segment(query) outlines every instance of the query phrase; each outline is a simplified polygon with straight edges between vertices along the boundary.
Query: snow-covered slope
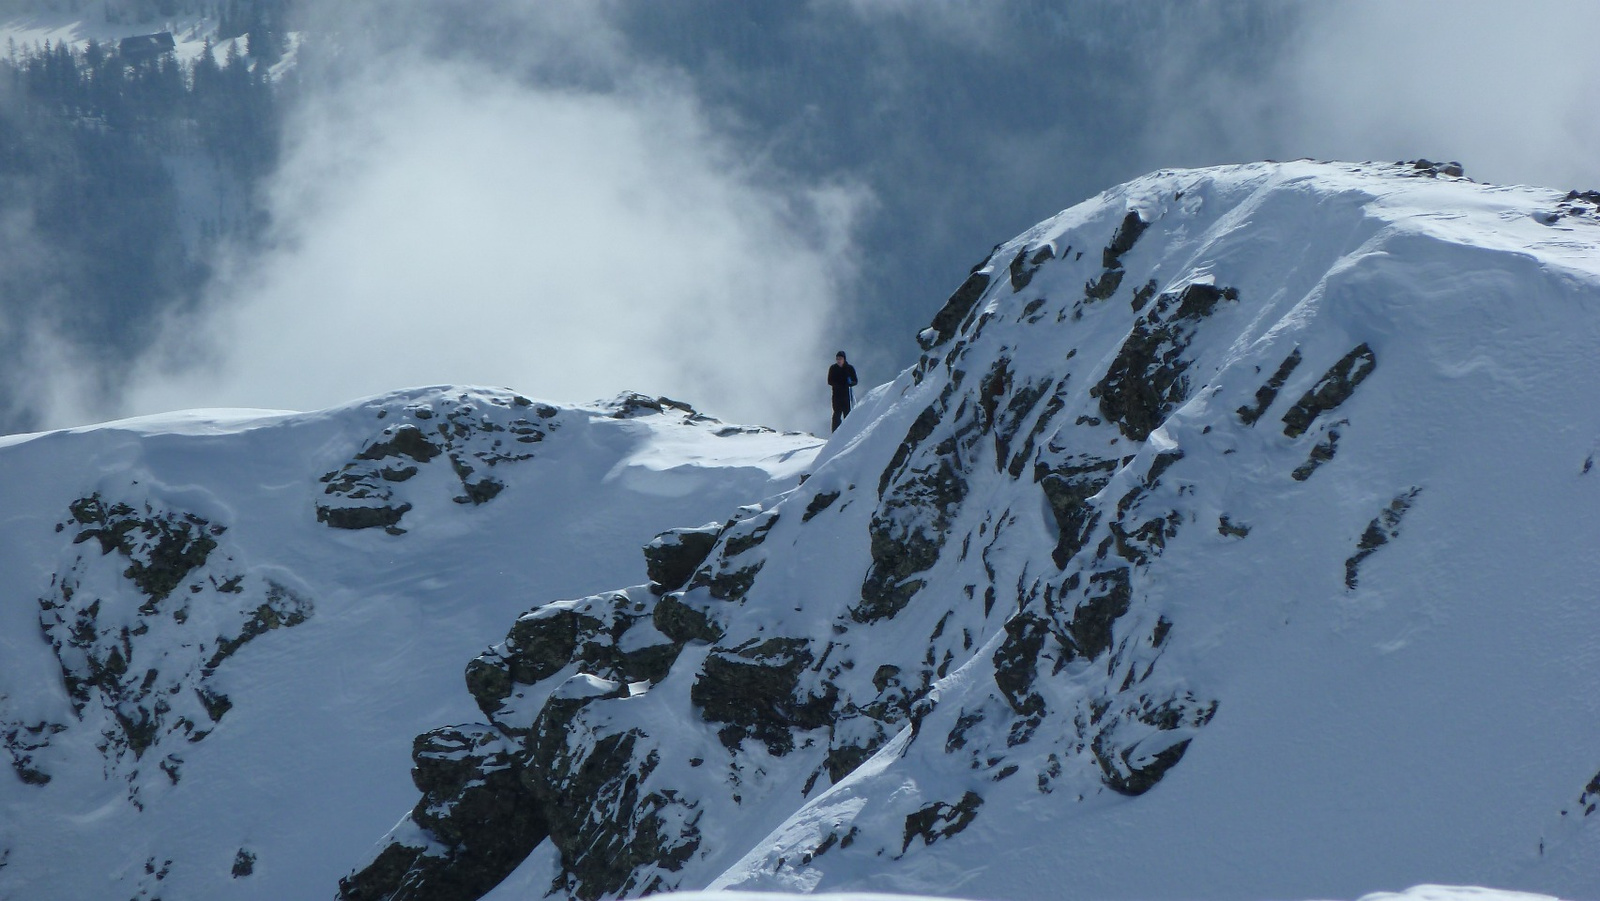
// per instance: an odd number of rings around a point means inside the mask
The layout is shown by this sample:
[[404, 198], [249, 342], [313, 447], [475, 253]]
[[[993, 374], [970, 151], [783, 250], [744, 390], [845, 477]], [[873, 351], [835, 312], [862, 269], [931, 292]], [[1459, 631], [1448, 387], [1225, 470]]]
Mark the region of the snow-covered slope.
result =
[[[860, 893], [827, 893], [802, 895], [785, 893], [725, 890], [668, 893], [658, 896], [663, 901], [798, 901], [803, 898], [812, 901], [929, 901], [936, 896], [913, 896], [900, 894]], [[1518, 892], [1470, 887], [1422, 885], [1397, 893], [1373, 893], [1362, 897], [1357, 901], [1554, 901], [1548, 896]]]
[[1475, 185], [1454, 166], [1299, 163], [1155, 173], [1069, 210], [996, 249], [932, 321], [919, 365], [867, 396], [794, 493], [739, 509], [720, 529], [687, 531], [657, 543], [651, 583], [529, 609], [500, 643], [468, 664], [468, 686], [483, 714], [472, 725], [441, 717], [415, 748], [420, 803], [341, 889], [346, 899], [474, 897], [516, 867], [488, 898], [604, 897], [675, 888], [902, 891], [1004, 898], [1339, 898], [1430, 882], [1486, 883], [1585, 898], [1600, 884], [1600, 619], [1599, 367], [1600, 196]]
[[[728, 426], [640, 395], [593, 407], [559, 409], [502, 392], [428, 388], [317, 414], [199, 413], [0, 441], [0, 735], [16, 778], [0, 778], [0, 898], [596, 898], [672, 889], [897, 892], [991, 898], [1351, 898], [1428, 882], [1475, 883], [1584, 899], [1600, 884], [1600, 472], [1600, 366], [1600, 196], [1476, 185], [1449, 167], [1286, 163], [1154, 174], [1076, 207], [995, 249], [932, 321], [919, 365], [870, 393], [831, 442]], [[1405, 898], [1505, 898], [1480, 891], [1423, 888]]]
[[546, 599], [581, 593], [593, 583], [646, 578], [639, 545], [669, 525], [715, 519], [739, 503], [788, 489], [816, 453], [817, 438], [721, 424], [673, 403], [632, 395], [592, 407], [560, 408], [496, 390], [426, 389], [378, 397], [319, 414], [201, 412], [0, 441], [0, 742], [7, 773], [0, 782], [0, 899], [325, 897], [412, 800], [407, 773], [412, 736], [434, 724], [478, 715], [461, 686], [461, 664], [489, 643], [517, 613]]

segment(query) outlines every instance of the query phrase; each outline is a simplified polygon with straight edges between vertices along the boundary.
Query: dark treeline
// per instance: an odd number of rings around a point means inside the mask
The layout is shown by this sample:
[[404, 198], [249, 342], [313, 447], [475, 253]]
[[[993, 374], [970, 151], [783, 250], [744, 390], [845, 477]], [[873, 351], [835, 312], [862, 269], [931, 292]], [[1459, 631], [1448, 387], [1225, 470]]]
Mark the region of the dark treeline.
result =
[[[209, 51], [186, 65], [159, 41], [8, 47], [0, 61], [0, 233], [0, 350], [15, 363], [20, 331], [41, 326], [90, 354], [110, 373], [146, 344], [162, 314], [194, 303], [205, 280], [210, 248], [220, 239], [251, 241], [261, 227], [253, 187], [275, 167], [279, 145], [281, 97], [266, 71], [287, 49], [279, 23], [282, 0], [232, 0], [216, 4], [221, 38], [238, 36], [220, 62]], [[39, 412], [35, 399], [15, 396], [14, 379], [0, 386], [0, 432], [36, 426]]]
[[[120, 136], [130, 154], [143, 150], [175, 152], [199, 147], [242, 177], [254, 177], [275, 163], [278, 132], [274, 87], [267, 77], [265, 61], [240, 52], [238, 42], [230, 44], [224, 63], [218, 63], [210, 47], [191, 65], [184, 65], [170, 52], [129, 56], [114, 46], [91, 41], [81, 50], [62, 44], [23, 49], [12, 48], [2, 66], [13, 87], [13, 117], [52, 131], [58, 123], [76, 130]], [[281, 57], [282, 45], [274, 45], [273, 54]]]

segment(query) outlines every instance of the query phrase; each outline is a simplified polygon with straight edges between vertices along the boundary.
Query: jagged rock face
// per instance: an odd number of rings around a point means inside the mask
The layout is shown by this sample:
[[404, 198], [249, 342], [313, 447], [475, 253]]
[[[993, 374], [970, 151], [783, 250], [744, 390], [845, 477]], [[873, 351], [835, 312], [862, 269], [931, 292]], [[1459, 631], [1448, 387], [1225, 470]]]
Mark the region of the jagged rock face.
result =
[[[1032, 836], [1000, 811], [1024, 811], [1033, 826], [1154, 799], [1230, 708], [1228, 687], [1208, 655], [1221, 621], [1288, 623], [1295, 605], [1248, 586], [1246, 557], [1308, 571], [1284, 595], [1359, 606], [1372, 568], [1410, 542], [1415, 515], [1435, 496], [1423, 476], [1372, 462], [1414, 420], [1386, 402], [1427, 352], [1401, 336], [1425, 305], [1382, 307], [1370, 286], [1388, 275], [1374, 248], [1418, 239], [1406, 208], [1382, 198], [1426, 178], [1451, 197], [1477, 197], [1455, 167], [1344, 168], [1299, 164], [1152, 176], [1067, 212], [1001, 247], [975, 268], [918, 339], [926, 352], [917, 365], [864, 400], [806, 482], [785, 496], [740, 509], [724, 526], [665, 535], [646, 548], [655, 585], [536, 609], [468, 670], [468, 684], [550, 821], [552, 851], [518, 872], [522, 890], [589, 899], [699, 886], [852, 887], [848, 874], [908, 874], [898, 887], [939, 889], [926, 855], [1027, 847]], [[1319, 228], [1269, 236], [1238, 225], [1252, 215]], [[1299, 186], [1322, 177], [1347, 180], [1320, 192]], [[1490, 310], [1499, 302], [1468, 293], [1450, 296]], [[1425, 238], [1455, 252], [1449, 232]]]
[[[640, 729], [612, 732], [605, 721], [592, 721], [588, 708], [597, 701], [629, 697], [664, 678], [686, 643], [658, 631], [653, 620], [659, 595], [643, 588], [541, 607], [518, 620], [505, 640], [469, 664], [466, 683], [491, 724], [442, 729], [417, 738], [414, 774], [425, 795], [403, 825], [382, 844], [374, 861], [341, 883], [341, 898], [460, 898], [465, 886], [477, 886], [479, 894], [498, 883], [546, 836], [576, 865], [562, 879], [561, 890], [586, 900], [624, 891], [662, 888], [665, 876], [642, 881], [634, 873], [640, 867], [678, 868], [693, 853], [699, 838], [692, 825], [696, 808], [669, 793], [641, 793], [639, 787], [661, 761], [654, 739]], [[448, 775], [437, 779], [439, 752], [440, 743], [448, 745]], [[625, 835], [613, 830], [620, 818], [629, 821]], [[469, 754], [454, 748], [468, 746], [493, 750]]]
[[[418, 737], [413, 750], [415, 765], [411, 776], [424, 797], [411, 816], [416, 825], [437, 837], [449, 850], [441, 855], [433, 846], [390, 843], [363, 873], [340, 881], [340, 896], [363, 901], [400, 901], [421, 897], [470, 901], [482, 896], [516, 866], [549, 832], [532, 797], [524, 787], [510, 747], [494, 729], [482, 726], [443, 727]], [[495, 822], [495, 830], [476, 830], [475, 823]]]
[[676, 590], [683, 587], [699, 568], [714, 548], [720, 529], [719, 524], [712, 523], [701, 527], [670, 530], [659, 535], [644, 547], [648, 575], [652, 583], [662, 591]]
[[323, 476], [327, 498], [317, 503], [317, 519], [333, 528], [355, 530], [381, 527], [391, 534], [403, 534], [402, 519], [413, 507], [403, 486], [436, 460], [447, 461], [459, 487], [455, 503], [477, 505], [493, 500], [505, 486], [491, 474], [494, 467], [533, 459], [535, 446], [560, 425], [558, 409], [515, 394], [508, 397], [461, 392], [454, 396], [430, 397], [394, 410], [379, 408], [378, 419], [384, 423], [375, 436], [367, 440], [350, 461]]
[[[9, 723], [3, 734], [16, 772], [26, 783], [47, 784], [52, 776], [35, 759], [55, 735], [72, 727], [97, 731], [107, 771], [126, 781], [128, 799], [137, 807], [150, 779], [180, 783], [189, 745], [205, 739], [233, 707], [228, 695], [215, 685], [215, 675], [242, 646], [268, 631], [299, 625], [314, 613], [312, 600], [269, 577], [247, 572], [228, 551], [227, 526], [193, 513], [159, 508], [150, 501], [113, 501], [97, 493], [75, 500], [56, 530], [73, 549], [71, 559], [51, 581], [51, 592], [38, 600], [40, 626], [59, 663], [60, 677], [78, 722]], [[136, 484], [125, 489], [136, 497]]]
[[[659, 601], [667, 585], [597, 596], [591, 604], [547, 605], [517, 623], [505, 643], [472, 666], [468, 696], [459, 692], [459, 666], [526, 606], [603, 569], [687, 582], [709, 554], [721, 527], [685, 531], [661, 560], [640, 566], [637, 537], [725, 514], [738, 503], [792, 487], [821, 442], [813, 436], [722, 424], [676, 401], [631, 394], [585, 407], [555, 407], [492, 389], [430, 388], [397, 392], [314, 414], [188, 413], [44, 435], [0, 438], [0, 533], [0, 747], [4, 747], [0, 829], [0, 896], [46, 899], [92, 897], [237, 897], [480, 898], [548, 838], [574, 850], [610, 848], [584, 885], [623, 884], [645, 860], [672, 859], [681, 804], [666, 796], [634, 790], [651, 748], [586, 721], [586, 691], [568, 688], [533, 722], [551, 689], [579, 669], [617, 681], [617, 694], [662, 680], [686, 643], [707, 638], [714, 624], [690, 607]], [[609, 792], [659, 838], [618, 843], [605, 833], [615, 814], [592, 818], [572, 799]], [[339, 880], [419, 791], [408, 839], [390, 844], [370, 872]], [[455, 707], [457, 724], [431, 729], [434, 712]], [[593, 741], [560, 741], [588, 727]]]

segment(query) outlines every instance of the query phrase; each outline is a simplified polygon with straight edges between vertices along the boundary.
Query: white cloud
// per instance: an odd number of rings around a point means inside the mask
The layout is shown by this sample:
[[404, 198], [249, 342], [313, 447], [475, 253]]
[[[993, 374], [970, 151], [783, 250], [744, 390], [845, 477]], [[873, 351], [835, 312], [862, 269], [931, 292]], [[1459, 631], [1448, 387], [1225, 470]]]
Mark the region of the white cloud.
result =
[[1352, 156], [1365, 147], [1393, 148], [1392, 156], [1446, 156], [1466, 162], [1469, 174], [1495, 181], [1525, 181], [1565, 187], [1600, 181], [1594, 148], [1600, 145], [1600, 120], [1595, 117], [1600, 60], [1577, 45], [1577, 36], [1600, 32], [1600, 4], [1530, 0], [1513, 4], [1483, 0], [1451, 4], [1367, 2], [1317, 6], [1302, 52], [1293, 64], [1295, 127], [1312, 142]]
[[632, 71], [610, 88], [531, 87], [485, 65], [392, 53], [374, 61], [373, 74], [313, 97], [300, 109], [268, 199], [276, 248], [258, 258], [235, 260], [213, 287], [201, 320], [174, 320], [127, 390], [127, 414], [197, 406], [321, 407], [397, 387], [438, 383], [505, 385], [541, 398], [582, 402], [628, 390], [679, 397], [720, 418], [817, 429], [826, 416], [824, 377], [842, 288], [852, 278], [850, 234], [861, 191], [834, 186], [795, 186], [747, 164], [737, 147], [712, 131], [693, 97], [675, 80]]
[[1211, 35], [1209, 40], [1168, 48], [1155, 62], [1163, 72], [1153, 98], [1149, 144], [1158, 156], [1182, 164], [1296, 157], [1391, 161], [1423, 157], [1463, 161], [1468, 175], [1485, 181], [1585, 188], [1600, 183], [1600, 119], [1595, 116], [1600, 59], [1580, 47], [1578, 36], [1600, 31], [1600, 4], [1570, 0], [1529, 0], [1515, 4], [1484, 0], [1442, 4], [1412, 0], [1352, 0], [1299, 6], [1297, 38], [1276, 52], [1277, 62], [1259, 71], [1219, 65], [1231, 42], [1248, 39], [1242, 35]]

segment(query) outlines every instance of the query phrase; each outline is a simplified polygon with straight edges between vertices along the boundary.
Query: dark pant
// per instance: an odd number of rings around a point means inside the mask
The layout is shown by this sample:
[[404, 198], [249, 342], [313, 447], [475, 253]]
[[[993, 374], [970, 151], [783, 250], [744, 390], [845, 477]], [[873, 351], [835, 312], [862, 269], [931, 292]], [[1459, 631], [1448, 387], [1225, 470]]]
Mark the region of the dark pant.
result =
[[833, 412], [831, 430], [836, 431], [844, 418], [848, 415], [852, 408], [851, 401], [848, 395], [842, 397], [835, 395], [832, 401], [832, 406]]

